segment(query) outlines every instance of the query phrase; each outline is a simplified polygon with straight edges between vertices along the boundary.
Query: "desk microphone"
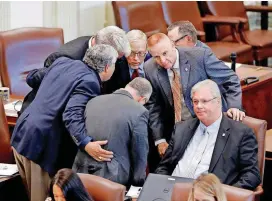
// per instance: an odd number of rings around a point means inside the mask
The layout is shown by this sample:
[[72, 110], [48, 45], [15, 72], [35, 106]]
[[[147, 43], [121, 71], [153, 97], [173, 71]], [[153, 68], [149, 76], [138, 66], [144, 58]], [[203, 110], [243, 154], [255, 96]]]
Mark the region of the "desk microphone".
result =
[[231, 68], [235, 73], [236, 69], [236, 60], [237, 56], [235, 52], [233, 52], [233, 54], [232, 52], [230, 56], [231, 62]]

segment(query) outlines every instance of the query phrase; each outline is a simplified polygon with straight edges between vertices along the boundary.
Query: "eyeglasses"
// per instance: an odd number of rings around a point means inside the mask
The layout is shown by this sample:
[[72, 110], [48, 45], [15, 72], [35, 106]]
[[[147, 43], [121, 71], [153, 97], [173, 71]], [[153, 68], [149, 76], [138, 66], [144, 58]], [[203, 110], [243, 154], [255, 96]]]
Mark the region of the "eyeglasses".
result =
[[205, 105], [211, 101], [219, 97], [215, 97], [209, 100], [195, 100], [197, 99], [192, 100], [193, 105], [198, 105], [200, 103], [203, 105]]
[[135, 57], [136, 56], [141, 57], [145, 57], [147, 53], [145, 52], [137, 52], [131, 51], [131, 52], [130, 56]]
[[174, 42], [174, 44], [176, 44], [181, 40], [187, 36], [188, 35], [185, 35], [176, 40], [172, 42]]

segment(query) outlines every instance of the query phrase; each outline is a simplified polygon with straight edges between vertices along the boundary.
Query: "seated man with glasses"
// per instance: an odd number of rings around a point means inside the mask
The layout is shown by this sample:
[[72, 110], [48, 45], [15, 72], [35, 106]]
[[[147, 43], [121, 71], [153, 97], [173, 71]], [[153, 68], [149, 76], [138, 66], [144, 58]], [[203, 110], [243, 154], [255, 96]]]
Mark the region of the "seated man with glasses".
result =
[[188, 21], [177, 21], [172, 24], [167, 28], [168, 34], [167, 34], [169, 38], [173, 41], [176, 47], [195, 47], [206, 48], [210, 50], [211, 51], [210, 47], [208, 46], [204, 43], [198, 40], [197, 39], [197, 31], [192, 23]]
[[105, 83], [104, 82], [103, 88], [104, 86], [104, 93], [111, 93], [120, 88], [124, 88], [130, 81], [137, 77], [145, 77], [145, 72], [144, 74], [143, 66], [144, 62], [148, 60], [151, 56], [148, 54], [147, 49], [147, 36], [142, 31], [138, 30], [131, 30], [126, 34], [130, 44], [131, 50], [131, 54], [128, 56], [124, 56], [117, 61], [115, 67], [115, 71], [113, 75], [110, 80]]
[[258, 144], [253, 130], [240, 122], [235, 121], [222, 114], [222, 105], [221, 96], [219, 88], [215, 82], [211, 80], [204, 80], [194, 85], [191, 91], [191, 96], [193, 108], [197, 118], [191, 119], [181, 123], [176, 124], [167, 150], [155, 173], [196, 179], [196, 178], [204, 173], [212, 173], [216, 175], [222, 183], [242, 188], [253, 190], [260, 184], [261, 180], [258, 165]]

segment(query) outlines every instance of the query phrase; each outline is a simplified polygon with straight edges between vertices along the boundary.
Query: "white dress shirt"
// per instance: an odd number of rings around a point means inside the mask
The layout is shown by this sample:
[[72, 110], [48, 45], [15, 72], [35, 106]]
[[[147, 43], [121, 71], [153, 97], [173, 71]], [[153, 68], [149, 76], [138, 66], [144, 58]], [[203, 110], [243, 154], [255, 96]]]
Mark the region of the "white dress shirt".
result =
[[222, 118], [222, 113], [220, 116], [214, 123], [207, 127], [201, 122], [200, 123], [195, 133], [187, 147], [182, 157], [176, 166], [172, 174], [172, 176], [186, 177], [195, 179], [203, 173], [208, 173], [208, 171], [213, 153], [214, 148], [216, 141]]

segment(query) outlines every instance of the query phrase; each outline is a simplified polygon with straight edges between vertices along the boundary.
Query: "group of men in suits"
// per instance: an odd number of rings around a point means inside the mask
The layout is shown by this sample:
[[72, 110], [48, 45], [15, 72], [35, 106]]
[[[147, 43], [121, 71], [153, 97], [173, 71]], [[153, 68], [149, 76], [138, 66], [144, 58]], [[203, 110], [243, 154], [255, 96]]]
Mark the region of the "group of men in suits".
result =
[[[242, 110], [240, 81], [236, 74], [214, 55], [208, 46], [195, 39], [191, 40], [192, 36], [188, 33], [184, 35], [180, 28], [184, 22], [169, 27], [168, 36], [162, 33], [154, 34], [147, 39], [146, 35], [140, 30], [132, 30], [126, 34], [117, 27], [104, 28], [93, 37], [81, 37], [63, 45], [58, 52], [53, 53], [46, 59], [44, 67], [36, 72], [31, 72], [28, 76], [28, 84], [33, 87], [33, 96], [27, 96], [24, 102], [31, 103], [22, 113], [16, 125], [12, 138], [12, 145], [14, 149], [17, 164], [21, 166], [20, 175], [27, 180], [25, 167], [21, 159], [29, 161], [40, 167], [40, 174], [48, 173], [49, 177], [57, 170], [63, 167], [72, 167], [71, 162], [75, 157], [76, 146], [69, 142], [70, 136], [79, 148], [73, 168], [75, 171], [99, 175], [125, 185], [143, 185], [145, 174], [146, 158], [148, 153], [147, 132], [149, 136], [149, 168], [151, 172], [194, 178], [200, 173], [207, 172], [214, 172], [223, 183], [239, 186], [243, 188], [254, 189], [260, 182], [260, 176], [257, 164], [257, 144], [252, 130], [234, 120], [240, 121], [245, 115]], [[114, 68], [109, 67], [107, 58], [100, 56], [98, 60], [93, 60], [98, 55], [89, 55], [86, 60], [86, 53], [100, 44], [111, 45], [118, 53]], [[82, 66], [86, 65], [92, 69], [96, 66], [99, 61], [103, 63], [101, 68], [94, 70], [96, 80], [90, 79], [88, 89], [81, 83], [76, 71], [77, 65]], [[32, 181], [28, 181], [28, 189], [36, 189]], [[181, 40], [189, 40], [193, 42], [181, 44]], [[233, 120], [224, 116], [221, 112], [226, 112]], [[94, 98], [102, 93], [109, 94]], [[66, 80], [67, 84], [56, 80]], [[66, 152], [69, 145], [69, 156]], [[146, 110], [142, 105], [146, 103]], [[209, 133], [208, 137], [202, 133]], [[102, 52], [107, 55], [107, 51]]]

